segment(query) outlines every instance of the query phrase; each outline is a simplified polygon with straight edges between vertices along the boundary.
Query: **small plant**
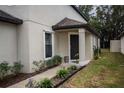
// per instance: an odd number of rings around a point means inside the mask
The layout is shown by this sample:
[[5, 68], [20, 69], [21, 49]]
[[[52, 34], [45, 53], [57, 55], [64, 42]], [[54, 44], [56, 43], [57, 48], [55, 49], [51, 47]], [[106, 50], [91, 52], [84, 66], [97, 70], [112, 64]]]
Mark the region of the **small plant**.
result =
[[29, 79], [28, 83], [24, 86], [27, 88], [37, 88], [38, 87], [38, 83], [35, 81], [31, 79]]
[[42, 88], [52, 88], [53, 86], [53, 84], [51, 80], [47, 78], [44, 79], [39, 82], [39, 87]]
[[60, 56], [56, 55], [52, 58], [52, 59], [56, 66], [57, 65], [58, 65], [62, 63], [62, 58]]
[[46, 65], [46, 67], [49, 67], [47, 68], [54, 66], [55, 64], [53, 60], [51, 59], [45, 61]]
[[70, 72], [76, 70], [77, 70], [77, 66], [73, 65], [69, 67], [66, 69]]
[[5, 61], [1, 63], [0, 66], [0, 80], [4, 80], [3, 79], [7, 74], [8, 76], [8, 73], [11, 67], [10, 68], [9, 64]]
[[62, 63], [62, 58], [59, 56], [58, 55], [54, 56], [54, 57], [50, 59], [45, 61], [46, 67], [49, 67], [47, 68], [52, 67], [58, 65]]
[[33, 63], [35, 66], [34, 70], [35, 68], [35, 71], [39, 71], [43, 69], [44, 67], [45, 69], [45, 65], [43, 61], [41, 59], [38, 63], [38, 61], [34, 61]]
[[57, 72], [57, 76], [60, 78], [66, 78], [68, 75], [68, 70], [64, 69], [62, 69]]
[[23, 68], [23, 64], [22, 66], [21, 62], [14, 62], [14, 64], [11, 68], [11, 72], [15, 75], [16, 75], [20, 73], [22, 68]]

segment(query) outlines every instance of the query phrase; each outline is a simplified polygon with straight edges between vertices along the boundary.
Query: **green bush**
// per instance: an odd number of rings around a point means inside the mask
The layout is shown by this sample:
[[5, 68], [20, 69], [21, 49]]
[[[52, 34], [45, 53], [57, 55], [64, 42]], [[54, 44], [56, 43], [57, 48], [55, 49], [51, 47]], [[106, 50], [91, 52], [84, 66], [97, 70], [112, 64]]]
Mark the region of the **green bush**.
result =
[[58, 65], [62, 63], [62, 58], [59, 56], [58, 55], [54, 56], [54, 57], [50, 59], [45, 61], [46, 67], [50, 67]]
[[69, 67], [66, 69], [70, 72], [76, 70], [77, 70], [77, 66], [73, 65]]
[[55, 55], [52, 59], [56, 66], [57, 65], [58, 65], [62, 63], [62, 57], [61, 57], [57, 55]]
[[64, 69], [62, 69], [57, 72], [57, 76], [60, 78], [66, 78], [68, 75], [68, 70]]
[[55, 65], [54, 61], [51, 59], [45, 61], [46, 67], [51, 67]]
[[42, 88], [52, 88], [53, 86], [53, 84], [51, 80], [47, 78], [44, 79], [39, 82], [39, 87]]
[[45, 68], [45, 64], [41, 59], [38, 63], [38, 61], [33, 61], [33, 63], [35, 66], [36, 67], [32, 69], [35, 69], [35, 71], [39, 71]]
[[0, 63], [0, 79], [3, 80], [3, 79], [7, 74], [8, 76], [8, 73], [11, 67], [9, 65], [5, 60], [4, 62]]
[[14, 62], [14, 64], [11, 68], [11, 72], [15, 75], [16, 75], [20, 73], [22, 68], [23, 68], [23, 64], [22, 66], [21, 62]]

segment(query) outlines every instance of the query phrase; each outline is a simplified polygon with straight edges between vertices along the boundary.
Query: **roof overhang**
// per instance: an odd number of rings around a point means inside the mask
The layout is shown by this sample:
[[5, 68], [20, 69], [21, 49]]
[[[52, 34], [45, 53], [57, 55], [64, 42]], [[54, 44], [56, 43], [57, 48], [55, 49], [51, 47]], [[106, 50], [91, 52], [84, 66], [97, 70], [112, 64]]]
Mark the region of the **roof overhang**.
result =
[[55, 25], [52, 26], [52, 29], [55, 31], [63, 30], [68, 29], [75, 29], [84, 28], [93, 34], [99, 37], [101, 36], [92, 28], [87, 24], [85, 24], [76, 20], [71, 19], [67, 18], [64, 18], [64, 19]]
[[0, 11], [0, 21], [5, 22], [11, 23], [14, 24], [18, 24], [16, 25], [21, 24], [24, 23], [22, 22], [24, 21], [11, 15], [1, 10]]

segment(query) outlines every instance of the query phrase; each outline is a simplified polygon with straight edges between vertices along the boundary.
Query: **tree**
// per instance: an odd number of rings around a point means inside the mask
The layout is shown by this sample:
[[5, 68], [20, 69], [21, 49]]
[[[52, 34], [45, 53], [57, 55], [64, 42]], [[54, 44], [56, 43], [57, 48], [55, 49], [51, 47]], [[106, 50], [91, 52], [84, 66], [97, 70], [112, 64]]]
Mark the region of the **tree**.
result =
[[92, 9], [93, 11], [93, 6], [91, 5], [79, 5], [79, 8], [82, 13], [86, 15], [89, 20], [90, 18], [93, 14]]
[[96, 29], [96, 32], [97, 30], [100, 34], [101, 38], [101, 47], [105, 46], [108, 47], [109, 47], [110, 43], [109, 45], [111, 39], [118, 39], [117, 36], [118, 35], [123, 31], [124, 31], [124, 6], [120, 6], [108, 5], [101, 5], [99, 6], [78, 6], [80, 7], [79, 9], [83, 12], [81, 13], [85, 13], [90, 19], [88, 23]]

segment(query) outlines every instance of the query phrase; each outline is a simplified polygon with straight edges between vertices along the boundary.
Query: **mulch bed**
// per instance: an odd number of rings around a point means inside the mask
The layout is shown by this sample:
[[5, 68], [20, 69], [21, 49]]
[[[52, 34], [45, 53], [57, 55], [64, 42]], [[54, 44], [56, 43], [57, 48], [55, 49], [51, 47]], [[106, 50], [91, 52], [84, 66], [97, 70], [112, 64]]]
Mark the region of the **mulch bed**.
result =
[[2, 81], [0, 79], [0, 87], [5, 88], [12, 85], [24, 80], [25, 80], [31, 77], [43, 72], [49, 70], [51, 68], [53, 68], [59, 65], [54, 65], [56, 66], [49, 67], [37, 72], [31, 73], [21, 73], [15, 76], [13, 75], [9, 75], [5, 77]]
[[51, 79], [54, 85], [54, 88], [56, 88], [60, 86], [71, 77], [79, 71], [85, 67], [85, 66], [79, 68], [78, 69], [71, 72], [69, 74], [66, 78], [61, 79], [56, 76]]

